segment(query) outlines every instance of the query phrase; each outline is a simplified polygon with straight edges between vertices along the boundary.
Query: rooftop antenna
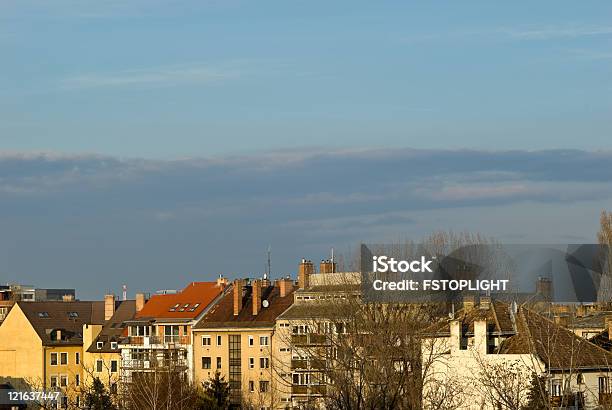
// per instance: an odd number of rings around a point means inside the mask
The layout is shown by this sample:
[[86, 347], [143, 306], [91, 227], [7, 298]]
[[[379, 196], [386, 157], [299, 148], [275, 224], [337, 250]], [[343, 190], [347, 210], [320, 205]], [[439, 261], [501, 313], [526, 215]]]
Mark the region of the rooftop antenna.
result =
[[334, 249], [335, 248], [331, 247], [331, 257], [332, 269], [332, 273], [335, 273], [335, 264]]
[[127, 300], [127, 286], [125, 283], [122, 287], [122, 292], [123, 290], [122, 296], [122, 300], [125, 301]]
[[264, 275], [264, 279], [268, 279], [271, 275], [271, 247], [269, 244], [267, 251], [267, 271]]

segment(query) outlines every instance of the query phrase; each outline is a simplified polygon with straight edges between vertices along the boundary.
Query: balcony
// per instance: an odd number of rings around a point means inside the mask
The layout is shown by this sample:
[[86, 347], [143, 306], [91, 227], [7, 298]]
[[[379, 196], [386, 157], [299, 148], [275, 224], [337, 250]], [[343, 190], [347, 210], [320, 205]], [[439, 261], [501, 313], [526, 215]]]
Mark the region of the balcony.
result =
[[312, 385], [308, 386], [304, 385], [292, 385], [292, 395], [326, 395], [326, 385]]
[[190, 343], [190, 337], [188, 336], [168, 335], [164, 335], [164, 343], [167, 344], [172, 344], [189, 345]]
[[144, 346], [151, 345], [160, 344], [160, 338], [156, 336], [129, 336], [127, 342], [127, 344], [134, 345], [139, 345]]
[[327, 341], [327, 336], [324, 334], [293, 334], [292, 337], [292, 344], [296, 346], [303, 346], [307, 345], [311, 346], [315, 345], [324, 345], [328, 344]]
[[315, 358], [309, 360], [305, 359], [291, 359], [291, 368], [295, 370], [305, 370], [309, 369], [314, 370], [320, 370], [326, 368], [326, 361], [321, 359], [313, 359]]
[[292, 359], [291, 362], [291, 368], [294, 369], [306, 369], [308, 368], [308, 364], [307, 360], [301, 359]]

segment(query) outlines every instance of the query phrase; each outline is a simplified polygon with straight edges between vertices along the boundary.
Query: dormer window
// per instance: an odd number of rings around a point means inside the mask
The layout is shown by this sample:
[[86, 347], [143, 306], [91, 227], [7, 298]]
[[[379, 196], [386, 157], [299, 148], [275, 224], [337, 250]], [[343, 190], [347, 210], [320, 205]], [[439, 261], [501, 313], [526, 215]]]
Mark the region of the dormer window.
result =
[[69, 318], [74, 319], [78, 318], [78, 312], [68, 312], [68, 314]]
[[38, 312], [38, 317], [41, 318], [49, 318], [49, 316], [48, 312], [44, 311], [45, 312]]
[[111, 348], [112, 350], [116, 350], [118, 347], [118, 346], [117, 342], [111, 342]]
[[99, 341], [98, 341], [96, 345], [97, 349], [100, 350], [103, 348], [103, 342]]

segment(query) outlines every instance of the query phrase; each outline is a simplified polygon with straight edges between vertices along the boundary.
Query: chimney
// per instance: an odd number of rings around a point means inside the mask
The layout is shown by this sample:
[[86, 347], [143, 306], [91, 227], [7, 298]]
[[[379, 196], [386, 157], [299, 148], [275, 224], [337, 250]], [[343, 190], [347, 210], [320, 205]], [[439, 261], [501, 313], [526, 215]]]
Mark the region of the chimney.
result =
[[62, 339], [62, 334], [61, 329], [57, 329], [56, 332], [56, 341], [61, 341]]
[[136, 293], [135, 298], [135, 308], [136, 312], [138, 312], [142, 310], [145, 304], [145, 297], [144, 293]]
[[104, 320], [106, 321], [110, 320], [113, 315], [114, 315], [115, 309], [115, 296], [112, 294], [107, 294], [104, 298]]
[[481, 296], [480, 299], [480, 309], [484, 310], [488, 310], [490, 308], [491, 304], [491, 297], [489, 296]]
[[74, 295], [70, 294], [67, 294], [62, 296], [62, 301], [65, 302], [70, 302], [74, 301]]
[[314, 266], [311, 260], [302, 259], [298, 269], [298, 284], [300, 289], [308, 289], [310, 282], [310, 275], [314, 273]]
[[252, 289], [252, 313], [255, 317], [258, 314], [261, 307], [261, 303], [262, 303], [261, 299], [262, 289], [262, 284], [260, 280], [256, 280], [253, 282]]
[[536, 284], [536, 293], [542, 296], [544, 300], [550, 302], [552, 299], [553, 290], [552, 287], [552, 279], [544, 277], [538, 277]]
[[612, 340], [612, 315], [609, 315], [605, 317], [605, 330], [607, 330], [608, 334], [608, 339], [611, 340]]
[[223, 277], [223, 274], [219, 274], [219, 276], [216, 281], [217, 286], [222, 288], [223, 289], [227, 286], [228, 282], [227, 278]]
[[320, 264], [320, 273], [334, 273], [336, 270], [336, 263], [330, 260], [322, 260]]
[[487, 321], [486, 319], [478, 319], [473, 322], [474, 330], [474, 346], [477, 352], [482, 355], [487, 355]]
[[450, 321], [450, 347], [452, 352], [456, 352], [456, 351], [460, 350], [461, 336], [461, 321], [455, 319]]
[[280, 297], [284, 297], [288, 295], [289, 294], [293, 287], [293, 283], [290, 278], [283, 278], [278, 281], [280, 290]]
[[464, 295], [463, 298], [463, 308], [466, 313], [471, 311], [474, 308], [475, 304], [475, 297], [472, 295]]
[[554, 317], [554, 323], [560, 326], [567, 327], [567, 326], [569, 323], [569, 316], [565, 314], [556, 314]]
[[243, 280], [239, 279], [235, 279], [233, 286], [233, 312], [234, 316], [238, 316], [242, 308], [243, 285]]

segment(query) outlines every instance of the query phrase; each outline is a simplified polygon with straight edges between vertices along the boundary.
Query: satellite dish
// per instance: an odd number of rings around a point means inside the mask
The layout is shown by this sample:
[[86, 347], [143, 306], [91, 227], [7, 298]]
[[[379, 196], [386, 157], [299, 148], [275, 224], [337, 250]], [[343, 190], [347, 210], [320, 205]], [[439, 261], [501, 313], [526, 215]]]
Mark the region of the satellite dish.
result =
[[269, 306], [269, 302], [267, 300], [263, 300], [262, 305], [265, 309], [266, 308]]

